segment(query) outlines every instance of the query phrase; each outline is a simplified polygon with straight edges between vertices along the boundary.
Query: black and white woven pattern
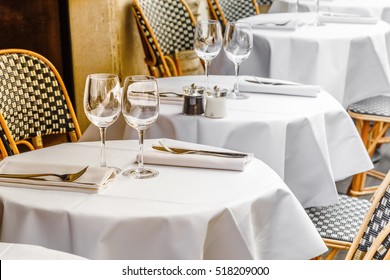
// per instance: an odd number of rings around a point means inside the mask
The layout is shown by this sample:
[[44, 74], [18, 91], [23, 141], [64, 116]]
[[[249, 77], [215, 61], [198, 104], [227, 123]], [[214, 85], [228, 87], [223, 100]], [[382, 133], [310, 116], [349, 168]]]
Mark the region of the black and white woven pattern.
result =
[[380, 116], [386, 117], [390, 117], [390, 96], [376, 96], [368, 98], [367, 98], [354, 103], [349, 106], [348, 109], [349, 110], [355, 113], [362, 114]]
[[389, 251], [390, 247], [390, 233], [383, 241], [381, 245], [378, 248], [376, 252], [373, 257], [373, 259], [378, 260], [383, 260], [388, 251]]
[[69, 132], [74, 130], [74, 124], [72, 120], [61, 88], [51, 68], [38, 58], [26, 54], [18, 53], [0, 55], [0, 109], [5, 119], [15, 141], [26, 139], [40, 135], [56, 134]]
[[390, 218], [390, 187], [388, 187], [385, 193], [378, 204], [372, 216], [368, 225], [367, 229], [363, 235], [358, 247], [357, 251], [356, 256], [363, 256], [368, 250], [372, 244], [374, 240], [382, 230], [389, 222]]
[[268, 5], [272, 5], [273, 1], [274, 0], [257, 0], [258, 5], [261, 6]]
[[[158, 50], [157, 49], [149, 33], [153, 33], [158, 43], [161, 50], [164, 55], [173, 54], [177, 51], [180, 51], [193, 49], [193, 40], [195, 27], [191, 19], [188, 11], [181, 1], [177, 0], [138, 0], [138, 4], [139, 4], [145, 17], [141, 22], [142, 28], [145, 34], [150, 37], [148, 39], [154, 51]], [[148, 30], [145, 23], [145, 20], [149, 23], [151, 30]], [[142, 18], [138, 11], [137, 17]]]
[[238, 20], [244, 18], [255, 15], [256, 13], [255, 7], [253, 1], [254, 0], [237, 0], [233, 1], [229, 0], [218, 0], [218, 2], [224, 15], [225, 19], [229, 22], [233, 22]]
[[370, 206], [370, 202], [364, 199], [355, 198], [345, 195], [339, 195], [339, 203], [337, 204], [325, 207], [313, 207], [305, 209], [322, 238], [348, 242], [352, 243], [354, 238], [355, 237]]

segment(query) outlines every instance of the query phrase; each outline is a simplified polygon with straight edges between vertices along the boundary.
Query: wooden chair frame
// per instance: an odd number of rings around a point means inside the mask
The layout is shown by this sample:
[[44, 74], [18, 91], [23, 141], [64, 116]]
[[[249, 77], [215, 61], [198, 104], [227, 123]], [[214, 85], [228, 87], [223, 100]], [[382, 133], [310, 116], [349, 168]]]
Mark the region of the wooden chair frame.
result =
[[[355, 255], [360, 242], [364, 234], [367, 229], [372, 216], [378, 204], [384, 195], [386, 191], [390, 184], [390, 171], [389, 171], [375, 193], [371, 199], [372, 203], [354, 240], [348, 251], [346, 258], [348, 260], [353, 259]], [[376, 251], [376, 247], [383, 241], [383, 238], [389, 234], [390, 230], [390, 223], [388, 223], [375, 240], [371, 247], [369, 249], [365, 256], [368, 260], [372, 254], [372, 257], [374, 253], [372, 251]], [[390, 258], [389, 251], [387, 254], [387, 258]]]
[[[381, 144], [390, 142], [390, 137], [386, 137], [386, 133], [390, 126], [390, 118], [378, 116], [362, 114], [355, 113], [349, 110], [348, 113], [355, 121], [356, 126], [358, 131], [370, 157], [372, 157], [376, 148], [380, 147]], [[369, 171], [357, 174], [353, 177], [351, 185], [348, 191], [350, 195], [355, 196], [366, 195], [374, 193], [378, 189], [378, 185], [366, 187], [366, 181], [367, 175], [374, 177], [381, 180], [385, 179], [385, 174], [379, 171], [375, 170], [369, 170]]]
[[[226, 30], [225, 29], [228, 23], [228, 21], [218, 0], [211, 0], [207, 0], [208, 5], [209, 9], [209, 13], [211, 18], [215, 20], [219, 20], [222, 26], [222, 30]], [[260, 14], [260, 9], [258, 4], [256, 0], [252, 0], [253, 5], [256, 14]], [[213, 6], [213, 1], [215, 1], [214, 2], [219, 14], [220, 14], [220, 18], [217, 13]]]
[[[14, 53], [23, 54], [34, 57], [40, 60], [48, 66], [54, 74], [56, 78], [64, 96], [68, 109], [71, 118], [74, 125], [75, 130], [68, 133], [71, 142], [76, 142], [81, 136], [81, 132], [75, 112], [64, 83], [59, 73], [55, 67], [48, 59], [41, 55], [35, 52], [29, 50], [21, 49], [4, 49], [0, 51], [0, 55], [6, 54], [10, 54]], [[4, 117], [0, 111], [0, 124], [9, 143], [9, 145], [15, 155], [20, 153], [18, 145], [24, 145], [30, 150], [39, 149], [44, 147], [42, 137], [42, 135], [38, 135], [30, 140], [33, 142], [30, 142], [26, 139], [15, 141]], [[0, 149], [4, 157], [9, 155], [7, 154], [5, 147], [3, 152], [4, 143], [2, 143], [2, 147]]]
[[[141, 38], [142, 45], [144, 50], [145, 58], [145, 62], [148, 68], [151, 75], [155, 77], [167, 77], [178, 76], [182, 75], [182, 71], [176, 55], [174, 53], [173, 59], [168, 55], [163, 53], [156, 37], [151, 26], [140, 5], [137, 0], [133, 0], [132, 11], [135, 18], [137, 24], [137, 28]], [[142, 21], [143, 20], [155, 47], [159, 57], [162, 58], [160, 62], [158, 58], [146, 35], [143, 30], [138, 14], [142, 17]], [[195, 29], [196, 21], [187, 3], [182, 0], [177, 0], [181, 2], [187, 11], [191, 20], [191, 21]]]

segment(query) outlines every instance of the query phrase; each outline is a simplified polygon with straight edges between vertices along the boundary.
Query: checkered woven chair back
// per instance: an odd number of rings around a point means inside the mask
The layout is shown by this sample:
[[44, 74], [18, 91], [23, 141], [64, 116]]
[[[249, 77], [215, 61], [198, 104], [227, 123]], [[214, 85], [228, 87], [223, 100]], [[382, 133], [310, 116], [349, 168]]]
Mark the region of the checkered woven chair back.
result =
[[258, 5], [256, 0], [237, 0], [233, 1], [229, 0], [208, 0], [208, 3], [211, 14], [214, 19], [219, 20], [222, 25], [222, 29], [224, 30], [228, 22], [233, 22], [238, 20], [244, 18], [255, 15], [260, 13]]
[[[364, 232], [361, 238], [358, 246], [353, 258], [356, 259], [362, 259], [370, 248], [374, 240], [383, 229], [389, 224], [390, 216], [390, 186], [388, 186], [383, 194], [380, 198], [369, 220], [367, 227]], [[384, 247], [381, 251], [375, 254], [374, 259], [382, 259], [389, 249], [390, 245], [389, 238], [387, 238], [387, 242], [385, 242]]]
[[172, 62], [166, 56], [173, 55], [177, 52], [188, 50], [193, 50], [193, 43], [195, 27], [195, 20], [187, 4], [181, 0], [133, 0], [133, 12], [136, 18], [139, 32], [140, 32], [146, 56], [146, 61], [150, 67], [156, 67], [161, 71], [163, 76], [172, 76], [178, 73], [170, 73], [170, 67], [167, 65]]
[[40, 136], [55, 134], [64, 134], [69, 133], [70, 141], [76, 141], [81, 135], [77, 120], [67, 93], [62, 80], [57, 71], [54, 67], [48, 60], [36, 53], [24, 50], [2, 50], [0, 53], [0, 108], [2, 123], [2, 127], [0, 131], [0, 136], [9, 155], [19, 153], [18, 149], [12, 144], [31, 139], [35, 139], [33, 146], [37, 148], [43, 147]]

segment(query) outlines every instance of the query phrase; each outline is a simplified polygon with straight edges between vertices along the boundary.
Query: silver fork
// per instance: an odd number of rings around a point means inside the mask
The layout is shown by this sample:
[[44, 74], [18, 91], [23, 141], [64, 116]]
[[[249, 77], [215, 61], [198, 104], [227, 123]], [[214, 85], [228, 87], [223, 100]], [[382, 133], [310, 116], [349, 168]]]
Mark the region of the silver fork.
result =
[[252, 25], [257, 26], [268, 26], [266, 25], [273, 26], [284, 26], [288, 24], [290, 21], [291, 23], [291, 19], [288, 20], [284, 22], [271, 22], [257, 23]]
[[75, 173], [61, 174], [49, 173], [29, 174], [0, 174], [0, 177], [7, 178], [16, 178], [25, 179], [41, 177], [48, 176], [54, 176], [60, 178], [62, 181], [67, 182], [72, 182], [76, 180], [84, 174], [87, 170], [88, 166]]
[[160, 146], [162, 147], [153, 146], [154, 149], [161, 150], [165, 149], [164, 150], [173, 154], [190, 154], [209, 155], [230, 158], [244, 158], [248, 157], [248, 154], [244, 153], [232, 152], [223, 152], [213, 151], [199, 150], [195, 150], [179, 148], [171, 148], [167, 146], [161, 141], [159, 141]]

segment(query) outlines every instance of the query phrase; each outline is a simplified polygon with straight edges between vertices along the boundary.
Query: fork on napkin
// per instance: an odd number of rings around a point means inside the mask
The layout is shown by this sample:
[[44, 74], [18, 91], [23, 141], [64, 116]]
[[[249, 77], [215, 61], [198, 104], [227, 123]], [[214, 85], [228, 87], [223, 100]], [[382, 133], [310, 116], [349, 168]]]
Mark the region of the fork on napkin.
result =
[[361, 24], [375, 24], [378, 22], [378, 18], [374, 17], [365, 16], [361, 16], [356, 14], [330, 13], [332, 12], [320, 12], [319, 17], [320, 22], [325, 23], [340, 23]]
[[256, 93], [277, 94], [298, 96], [309, 97], [317, 97], [317, 96], [321, 89], [321, 87], [317, 85], [305, 85], [286, 81], [261, 78], [252, 76], [239, 76], [239, 87], [241, 91], [245, 92]]
[[[236, 157], [237, 153], [244, 154], [239, 152], [215, 147], [169, 139], [163, 139], [159, 141], [172, 150], [183, 149], [197, 151], [201, 150], [203, 152], [197, 153], [184, 153], [180, 154], [167, 151], [169, 150], [149, 148], [144, 150], [144, 162], [150, 164], [165, 165], [189, 167], [230, 170], [243, 171], [253, 158], [253, 154], [249, 152], [246, 156]], [[213, 155], [213, 152], [224, 152], [226, 155], [222, 157], [217, 154]], [[152, 146], [161, 147], [161, 143], [157, 142]], [[228, 157], [228, 153], [232, 153], [232, 157]]]
[[[86, 172], [77, 179], [71, 182], [62, 181], [61, 179], [53, 176], [47, 176], [36, 178], [22, 178], [0, 177], [0, 186], [7, 187], [13, 187], [28, 188], [44, 190], [50, 190], [71, 191], [89, 193], [97, 193], [106, 188], [116, 175], [115, 170], [111, 168], [106, 168], [95, 166], [91, 166], [87, 168]], [[29, 162], [12, 160], [12, 156], [4, 159], [0, 167], [0, 174], [31, 174], [52, 173], [61, 174], [74, 173], [84, 168], [86, 166], [51, 163]]]

